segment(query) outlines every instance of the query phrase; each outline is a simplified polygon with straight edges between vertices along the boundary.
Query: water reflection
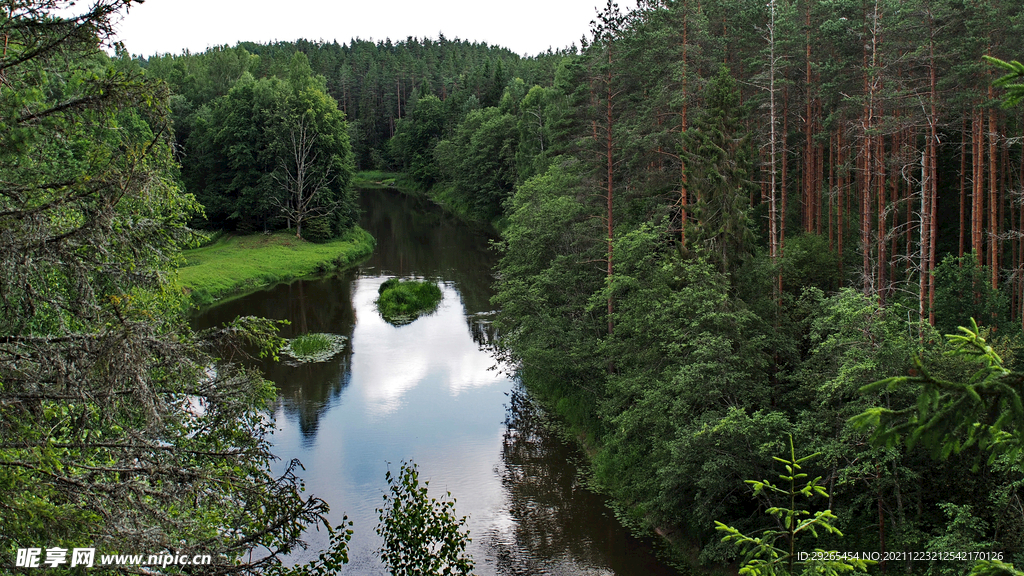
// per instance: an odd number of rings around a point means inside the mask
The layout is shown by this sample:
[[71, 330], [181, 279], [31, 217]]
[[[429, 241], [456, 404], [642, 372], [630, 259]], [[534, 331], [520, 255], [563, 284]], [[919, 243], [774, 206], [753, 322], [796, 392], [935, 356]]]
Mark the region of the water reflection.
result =
[[362, 196], [361, 202], [364, 215], [360, 224], [373, 234], [378, 243], [374, 252], [361, 268], [365, 274], [403, 276], [419, 275], [429, 278], [445, 280], [459, 293], [466, 313], [466, 321], [474, 340], [484, 346], [494, 341], [494, 331], [487, 327], [493, 314], [490, 302], [493, 281], [492, 270], [495, 264], [495, 254], [490, 245], [495, 238], [484, 232], [472, 229], [440, 212], [436, 206], [422, 199], [384, 191], [365, 191]]
[[487, 538], [488, 554], [495, 559], [497, 572], [504, 576], [523, 576], [541, 574], [585, 574], [589, 575], [640, 574], [669, 576], [678, 574], [655, 559], [652, 543], [634, 538], [614, 520], [602, 497], [583, 487], [578, 471], [586, 465], [580, 454], [555, 436], [543, 413], [530, 400], [519, 385], [509, 393], [502, 447], [502, 464], [498, 469], [502, 486], [507, 498], [507, 521], [495, 526]]
[[[494, 253], [489, 250], [490, 238], [448, 219], [435, 209], [407, 196], [375, 191], [362, 193], [364, 216], [361, 224], [379, 240], [375, 254], [357, 270], [322, 279], [301, 281], [256, 293], [203, 312], [194, 322], [197, 328], [219, 325], [240, 315], [257, 315], [291, 322], [281, 330], [285, 338], [308, 332], [327, 332], [348, 336], [346, 349], [330, 361], [294, 366], [265, 361], [259, 364], [280, 391], [273, 409], [275, 422], [274, 451], [285, 462], [297, 457], [303, 463], [306, 491], [329, 502], [334, 524], [346, 513], [355, 523], [347, 574], [386, 574], [374, 552], [382, 544], [374, 532], [387, 469], [396, 470], [400, 461], [414, 459], [435, 497], [450, 491], [458, 498], [457, 514], [469, 516], [470, 548], [480, 576], [542, 574], [635, 576], [674, 574], [656, 562], [649, 545], [630, 536], [607, 511], [602, 499], [586, 490], [578, 480], [575, 464], [578, 454], [555, 437], [509, 377], [496, 368], [492, 348], [496, 338], [490, 301]], [[444, 298], [436, 312], [399, 328], [385, 322], [373, 306], [381, 283], [393, 276], [437, 279]], [[305, 562], [327, 543], [322, 533], [308, 533], [309, 551], [295, 555], [296, 562]]]
[[348, 339], [346, 347], [329, 362], [310, 363], [293, 366], [267, 358], [258, 363], [266, 377], [278, 385], [278, 395], [274, 403], [274, 412], [284, 414], [297, 422], [305, 445], [310, 445], [315, 439], [321, 417], [334, 401], [338, 400], [351, 380], [352, 337], [356, 319], [351, 294], [356, 272], [351, 270], [323, 279], [298, 281], [231, 301], [206, 311], [192, 322], [196, 328], [218, 326], [242, 315], [251, 315], [289, 322], [280, 326], [280, 335], [286, 339], [312, 332], [325, 332], [343, 335]]
[[365, 313], [373, 310], [379, 287], [388, 277], [363, 277], [354, 296], [354, 306], [362, 313], [355, 340], [364, 352], [355, 358], [354, 370], [363, 378], [375, 383], [365, 390], [364, 400], [371, 414], [378, 417], [394, 412], [405, 400], [406, 392], [426, 379], [442, 382], [446, 393], [456, 396], [465, 389], [494, 385], [504, 379], [499, 373], [488, 370], [495, 363], [488, 354], [482, 353], [480, 347], [462, 331], [452, 328], [460, 324], [466, 316], [459, 293], [451, 282], [441, 283], [442, 299], [437, 312], [421, 317], [407, 325], [397, 327], [388, 323], [377, 313]]

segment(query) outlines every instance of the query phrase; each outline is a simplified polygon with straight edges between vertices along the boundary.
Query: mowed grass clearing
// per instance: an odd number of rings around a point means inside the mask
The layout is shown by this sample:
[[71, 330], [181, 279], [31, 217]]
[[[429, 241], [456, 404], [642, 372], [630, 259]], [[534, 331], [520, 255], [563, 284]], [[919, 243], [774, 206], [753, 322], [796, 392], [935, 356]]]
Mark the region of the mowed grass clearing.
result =
[[294, 232], [284, 231], [267, 235], [227, 236], [208, 246], [185, 251], [186, 264], [178, 270], [178, 283], [189, 293], [196, 306], [207, 306], [223, 298], [257, 290], [278, 283], [353, 266], [371, 254], [375, 244], [374, 238], [363, 229], [356, 227], [341, 238], [322, 244], [315, 244], [296, 237]]

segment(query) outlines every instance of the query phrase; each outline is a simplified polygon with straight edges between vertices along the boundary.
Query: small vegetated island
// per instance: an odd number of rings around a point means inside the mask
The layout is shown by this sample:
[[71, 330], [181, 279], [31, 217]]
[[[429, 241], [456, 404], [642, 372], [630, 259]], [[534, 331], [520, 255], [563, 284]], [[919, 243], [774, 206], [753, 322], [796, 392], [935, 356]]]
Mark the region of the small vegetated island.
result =
[[313, 362], [324, 362], [331, 359], [343, 350], [347, 337], [342, 335], [326, 333], [306, 333], [291, 339], [282, 347], [281, 352], [292, 359], [285, 363], [295, 365]]
[[432, 281], [400, 280], [396, 278], [391, 278], [383, 283], [378, 290], [379, 296], [376, 302], [378, 310], [385, 321], [396, 326], [401, 326], [410, 323], [423, 315], [428, 315], [436, 311], [442, 298], [442, 293], [437, 283]]

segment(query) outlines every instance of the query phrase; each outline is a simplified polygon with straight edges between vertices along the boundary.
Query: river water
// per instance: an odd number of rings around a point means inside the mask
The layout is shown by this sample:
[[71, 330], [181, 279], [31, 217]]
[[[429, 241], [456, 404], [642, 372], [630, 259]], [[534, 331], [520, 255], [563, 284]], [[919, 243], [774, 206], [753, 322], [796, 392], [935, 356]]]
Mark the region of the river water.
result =
[[[266, 361], [261, 367], [280, 390], [273, 412], [276, 429], [272, 442], [281, 468], [294, 457], [302, 461], [306, 492], [329, 502], [332, 523], [346, 515], [355, 522], [346, 574], [385, 575], [386, 571], [375, 554], [381, 543], [374, 530], [386, 485], [385, 471], [397, 472], [401, 461], [414, 460], [434, 497], [450, 491], [457, 500], [456, 514], [467, 517], [472, 541], [468, 549], [481, 576], [540, 575], [665, 576], [677, 574], [656, 559], [651, 543], [631, 536], [614, 517], [602, 498], [583, 487], [578, 471], [582, 455], [558, 439], [491, 351], [494, 338], [491, 282], [496, 256], [489, 246], [490, 238], [448, 217], [426, 202], [387, 191], [362, 191], [363, 225], [379, 242], [371, 258], [358, 268], [323, 279], [297, 281], [236, 299], [203, 312], [194, 322], [195, 328], [214, 326], [244, 314], [291, 321], [282, 331], [284, 338], [307, 332], [332, 332], [348, 337], [346, 349], [329, 362], [294, 366]], [[380, 283], [391, 277], [437, 279], [444, 296], [438, 311], [399, 328], [386, 323], [373, 307]], [[308, 533], [309, 550], [295, 559], [303, 562], [328, 543], [321, 532]]]

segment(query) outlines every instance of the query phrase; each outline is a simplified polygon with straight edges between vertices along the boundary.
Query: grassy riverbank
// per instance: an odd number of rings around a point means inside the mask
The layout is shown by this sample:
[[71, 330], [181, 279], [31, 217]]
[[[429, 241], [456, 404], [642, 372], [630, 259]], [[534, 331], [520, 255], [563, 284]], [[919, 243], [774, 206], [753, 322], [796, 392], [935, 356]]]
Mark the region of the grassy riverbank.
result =
[[207, 306], [223, 298], [241, 294], [300, 277], [325, 273], [331, 270], [350, 267], [371, 254], [376, 242], [368, 232], [357, 227], [341, 238], [322, 244], [315, 244], [295, 237], [294, 233], [286, 231], [268, 235], [226, 236], [209, 245], [184, 252], [187, 264], [179, 269], [178, 283], [190, 294], [196, 306]]
[[489, 228], [490, 232], [499, 233], [507, 223], [507, 219], [503, 216], [490, 221], [484, 220], [474, 216], [470, 207], [454, 202], [451, 197], [449, 184], [438, 184], [428, 190], [423, 190], [406, 174], [399, 172], [369, 171], [358, 172], [353, 176], [352, 185], [357, 188], [370, 189], [392, 189], [411, 196], [428, 200], [442, 208], [443, 210], [469, 225], [480, 228]]
[[418, 190], [417, 185], [406, 174], [398, 172], [372, 171], [361, 171], [354, 174], [351, 184], [354, 188], [365, 189], [393, 189], [409, 195], [426, 197], [425, 193]]

